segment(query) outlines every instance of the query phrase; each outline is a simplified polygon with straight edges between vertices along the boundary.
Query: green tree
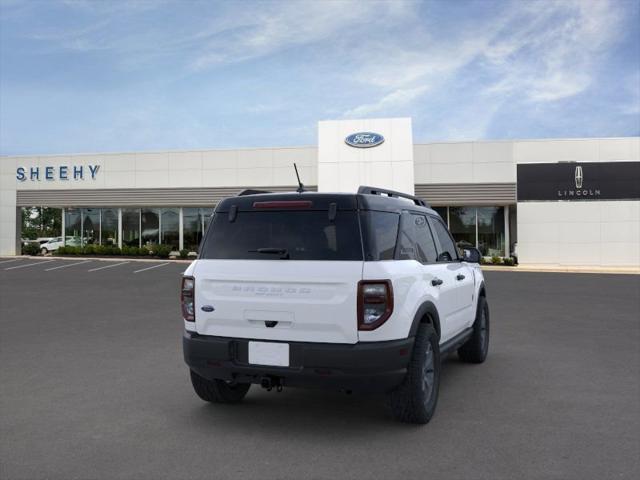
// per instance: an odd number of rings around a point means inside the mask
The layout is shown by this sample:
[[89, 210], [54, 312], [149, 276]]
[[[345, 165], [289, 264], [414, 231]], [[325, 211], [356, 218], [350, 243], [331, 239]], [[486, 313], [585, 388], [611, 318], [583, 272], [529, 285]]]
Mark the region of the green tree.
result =
[[58, 208], [46, 207], [26, 207], [22, 209], [22, 238], [34, 239], [40, 237], [53, 237], [62, 235], [62, 219], [61, 221], [62, 210]]

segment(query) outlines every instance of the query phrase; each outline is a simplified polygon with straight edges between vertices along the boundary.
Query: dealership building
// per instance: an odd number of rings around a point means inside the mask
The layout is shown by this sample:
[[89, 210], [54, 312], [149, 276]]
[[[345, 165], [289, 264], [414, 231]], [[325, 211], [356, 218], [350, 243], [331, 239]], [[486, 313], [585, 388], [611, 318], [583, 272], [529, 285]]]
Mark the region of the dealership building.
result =
[[196, 250], [217, 202], [244, 189], [291, 191], [298, 186], [292, 163], [297, 164], [301, 179], [309, 190], [333, 192], [355, 192], [360, 185], [370, 185], [414, 194], [424, 199], [445, 219], [458, 243], [477, 246], [485, 256], [509, 256], [516, 253], [520, 263], [556, 266], [604, 266], [640, 268], [640, 137], [414, 143], [410, 118], [319, 121], [318, 146], [209, 150], [0, 157], [0, 256], [20, 253], [21, 208], [36, 206], [61, 208], [63, 236], [83, 244], [146, 246], [162, 243], [177, 249]]

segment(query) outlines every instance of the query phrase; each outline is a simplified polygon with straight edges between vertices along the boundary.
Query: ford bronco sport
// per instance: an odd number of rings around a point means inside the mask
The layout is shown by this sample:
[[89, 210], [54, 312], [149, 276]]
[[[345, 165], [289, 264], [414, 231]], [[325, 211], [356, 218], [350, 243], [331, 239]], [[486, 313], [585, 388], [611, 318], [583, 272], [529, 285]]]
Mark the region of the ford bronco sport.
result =
[[345, 391], [386, 392], [393, 417], [404, 422], [427, 423], [436, 411], [442, 356], [456, 350], [463, 362], [482, 363], [487, 356], [489, 336], [489, 313], [483, 276], [478, 264], [481, 254], [474, 248], [465, 249], [461, 256], [443, 220], [422, 199], [388, 190], [361, 186], [357, 194], [244, 192], [219, 203], [203, 240], [198, 258], [187, 268], [182, 279], [181, 300], [185, 330], [183, 340], [184, 355], [196, 394], [207, 402], [232, 403], [241, 401], [253, 383], [279, 390], [284, 386], [332, 388]]

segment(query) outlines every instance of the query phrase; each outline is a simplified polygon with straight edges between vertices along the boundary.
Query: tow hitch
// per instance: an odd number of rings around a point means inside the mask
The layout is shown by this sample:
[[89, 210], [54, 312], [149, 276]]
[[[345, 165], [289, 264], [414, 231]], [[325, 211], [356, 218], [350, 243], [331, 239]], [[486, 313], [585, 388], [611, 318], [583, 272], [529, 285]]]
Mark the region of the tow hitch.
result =
[[281, 392], [283, 388], [282, 379], [278, 377], [272, 376], [265, 376], [261, 378], [260, 386], [270, 392], [275, 387], [277, 392]]

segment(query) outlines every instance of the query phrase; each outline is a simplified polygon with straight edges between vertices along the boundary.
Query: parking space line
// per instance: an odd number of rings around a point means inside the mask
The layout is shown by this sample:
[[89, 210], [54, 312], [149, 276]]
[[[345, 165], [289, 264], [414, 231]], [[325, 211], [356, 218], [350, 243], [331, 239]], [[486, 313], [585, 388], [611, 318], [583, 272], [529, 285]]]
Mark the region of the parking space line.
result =
[[17, 258], [19, 259], [14, 259], [2, 261], [0, 261], [0, 264], [9, 263], [21, 260], [23, 259]]
[[138, 270], [137, 270], [132, 273], [138, 273], [156, 268], [157, 268], [168, 265], [172, 262], [166, 262], [168, 263], [164, 263], [156, 265]]
[[44, 270], [46, 271], [50, 271], [58, 269], [66, 268], [71, 266], [85, 264], [91, 262], [91, 260], [87, 260], [79, 262], [63, 265], [54, 267], [46, 269]]
[[96, 268], [88, 270], [88, 272], [92, 272], [104, 269], [106, 269], [130, 263], [127, 261], [125, 262], [119, 263]]
[[45, 261], [37, 261], [39, 262], [24, 265], [20, 265], [11, 267], [5, 268], [5, 270], [10, 270], [28, 267], [30, 266], [41, 265], [46, 264], [51, 262], [55, 262], [55, 260], [49, 260]]

